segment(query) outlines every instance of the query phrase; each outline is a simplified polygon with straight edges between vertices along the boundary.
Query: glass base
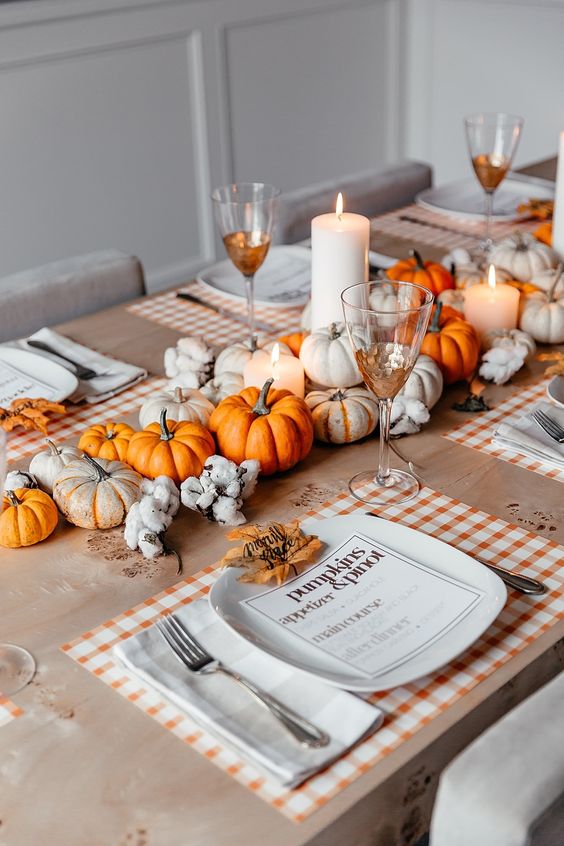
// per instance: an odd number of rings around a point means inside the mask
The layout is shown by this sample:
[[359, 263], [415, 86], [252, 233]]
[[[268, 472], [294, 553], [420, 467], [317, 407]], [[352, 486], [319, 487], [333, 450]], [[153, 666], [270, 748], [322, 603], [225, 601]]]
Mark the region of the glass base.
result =
[[419, 492], [420, 486], [415, 476], [406, 471], [392, 469], [385, 484], [380, 484], [376, 478], [377, 470], [365, 471], [356, 475], [349, 481], [349, 490], [356, 499], [368, 505], [373, 506], [400, 505], [413, 499]]
[[35, 673], [36, 667], [35, 661], [33, 657], [27, 650], [22, 647], [12, 644], [4, 643], [0, 645], [0, 693], [9, 696], [15, 693], [27, 685], [32, 679]]

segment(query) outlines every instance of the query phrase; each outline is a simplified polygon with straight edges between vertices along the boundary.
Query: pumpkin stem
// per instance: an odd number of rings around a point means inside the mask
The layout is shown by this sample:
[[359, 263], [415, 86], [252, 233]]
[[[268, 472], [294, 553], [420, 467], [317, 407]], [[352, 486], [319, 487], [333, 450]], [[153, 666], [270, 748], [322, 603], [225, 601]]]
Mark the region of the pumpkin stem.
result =
[[254, 414], [262, 416], [270, 414], [270, 410], [266, 404], [267, 398], [270, 388], [273, 383], [274, 379], [271, 378], [266, 381], [261, 390], [254, 406], [252, 410]]
[[334, 340], [338, 339], [341, 335], [341, 334], [337, 329], [337, 324], [335, 323], [331, 323], [328, 328], [329, 334], [329, 340], [333, 341]]
[[115, 430], [111, 429], [112, 430], [107, 431], [106, 436], [105, 435], [106, 440], [111, 440], [115, 438], [117, 434]]
[[60, 454], [60, 453], [56, 445], [50, 439], [46, 438], [45, 441], [49, 448], [51, 454], [56, 456]]
[[97, 461], [95, 461], [92, 457], [85, 453], [84, 453], [82, 457], [97, 473], [97, 482], [101, 482], [112, 477]]
[[440, 318], [442, 310], [443, 304], [440, 300], [436, 302], [435, 311], [430, 325], [428, 331], [433, 333], [440, 332]]
[[252, 354], [257, 351], [258, 347], [257, 336], [253, 333], [251, 337], [250, 346], [250, 350]]
[[329, 399], [331, 401], [342, 401], [345, 397], [345, 396], [344, 392], [340, 389], [338, 389], [335, 393], [330, 396]]
[[410, 256], [416, 260], [416, 266], [417, 270], [425, 270], [425, 265], [421, 255], [416, 249], [410, 249]]
[[564, 271], [564, 265], [561, 263], [559, 263], [556, 269], [554, 281], [548, 293], [548, 303], [555, 301], [555, 293]]
[[11, 506], [16, 507], [22, 504], [22, 500], [18, 498], [13, 490], [6, 490], [4, 493], [6, 497], [9, 501]]
[[182, 388], [178, 386], [174, 388], [174, 398], [175, 402], [180, 404], [184, 401]]
[[161, 440], [168, 441], [174, 438], [173, 433], [171, 433], [167, 426], [166, 416], [167, 412], [166, 408], [162, 408], [161, 411], [160, 416]]

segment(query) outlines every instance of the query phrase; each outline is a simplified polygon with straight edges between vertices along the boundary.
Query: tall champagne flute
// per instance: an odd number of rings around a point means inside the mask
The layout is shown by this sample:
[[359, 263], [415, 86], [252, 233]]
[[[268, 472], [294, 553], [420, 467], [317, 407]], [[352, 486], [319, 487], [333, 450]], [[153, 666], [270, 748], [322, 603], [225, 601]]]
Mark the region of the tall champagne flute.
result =
[[479, 113], [465, 117], [464, 122], [467, 142], [470, 155], [476, 175], [485, 193], [485, 236], [483, 244], [484, 251], [488, 252], [492, 244], [490, 233], [493, 208], [493, 197], [497, 188], [504, 178], [512, 163], [518, 145], [524, 118], [506, 113]]
[[[28, 684], [35, 674], [35, 662], [32, 655], [25, 648], [9, 643], [0, 643], [0, 694], [10, 696]], [[6, 436], [4, 431], [0, 429], [0, 492], [4, 491], [7, 459], [6, 454]], [[0, 502], [0, 513], [9, 506], [9, 500], [4, 496]]]
[[269, 248], [278, 205], [279, 190], [274, 187], [263, 183], [235, 183], [215, 189], [212, 194], [216, 221], [228, 256], [244, 278], [247, 302], [251, 350], [255, 345], [254, 316], [254, 276], [265, 260]]
[[390, 420], [393, 399], [407, 380], [417, 359], [430, 317], [434, 298], [430, 291], [422, 286], [400, 281], [379, 281], [354, 285], [345, 289], [341, 296], [345, 322], [354, 354], [360, 371], [368, 387], [378, 399], [380, 428], [379, 469], [365, 471], [353, 477], [349, 483], [349, 488], [354, 497], [370, 505], [400, 504], [413, 498], [419, 492], [419, 483], [411, 473], [389, 468], [389, 442]]

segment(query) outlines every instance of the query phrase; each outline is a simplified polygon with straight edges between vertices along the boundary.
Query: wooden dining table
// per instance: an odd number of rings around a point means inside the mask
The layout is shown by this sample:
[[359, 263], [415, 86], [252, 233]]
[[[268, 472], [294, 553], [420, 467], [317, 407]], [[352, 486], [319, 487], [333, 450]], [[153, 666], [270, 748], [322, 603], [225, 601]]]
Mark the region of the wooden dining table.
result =
[[[103, 533], [74, 528], [62, 522], [52, 540], [26, 549], [0, 550], [0, 640], [18, 643], [30, 650], [38, 663], [34, 680], [12, 698], [25, 714], [0, 728], [0, 846], [236, 846], [302, 846], [413, 846], [428, 827], [438, 780], [445, 765], [476, 736], [558, 672], [564, 659], [564, 620], [556, 623], [299, 825], [284, 817], [88, 673], [60, 650], [61, 645], [179, 581], [172, 557], [150, 562], [124, 548], [120, 529]], [[424, 485], [564, 545], [564, 499], [560, 482], [442, 437], [465, 418], [451, 406], [465, 397], [469, 386], [462, 382], [447, 389], [421, 432], [396, 442], [405, 459], [415, 461]], [[260, 480], [259, 493], [246, 503], [248, 521], [291, 520], [340, 493], [354, 473], [376, 464], [377, 438], [344, 447], [316, 444], [308, 458], [291, 472]], [[177, 342], [182, 333], [131, 312], [126, 304], [65, 323], [56, 329], [74, 340], [162, 375], [163, 350]], [[170, 542], [182, 554], [185, 577], [218, 560], [228, 548], [224, 530], [183, 509], [170, 530]], [[488, 386], [484, 395], [491, 406], [539, 379], [546, 365], [534, 359], [514, 377], [510, 386]], [[388, 234], [374, 234], [372, 248], [400, 257], [414, 244]], [[92, 407], [91, 419], [104, 419], [103, 405]], [[439, 258], [442, 250], [425, 247], [425, 256]], [[546, 164], [539, 175], [549, 175], [551, 166]], [[27, 467], [28, 459], [21, 459], [15, 466]]]

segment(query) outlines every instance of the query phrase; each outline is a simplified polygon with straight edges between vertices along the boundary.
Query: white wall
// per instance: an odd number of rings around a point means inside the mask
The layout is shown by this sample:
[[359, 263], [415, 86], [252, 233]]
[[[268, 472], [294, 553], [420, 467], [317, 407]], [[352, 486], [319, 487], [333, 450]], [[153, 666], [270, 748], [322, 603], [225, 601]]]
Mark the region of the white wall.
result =
[[396, 155], [399, 111], [396, 93], [399, 61], [396, 0], [108, 0], [36, 0], [0, 6], [0, 170], [0, 276], [64, 256], [114, 246], [141, 256], [152, 289], [183, 280], [214, 258], [214, 231], [208, 194], [214, 185], [237, 179], [271, 181], [284, 190], [369, 167]]

